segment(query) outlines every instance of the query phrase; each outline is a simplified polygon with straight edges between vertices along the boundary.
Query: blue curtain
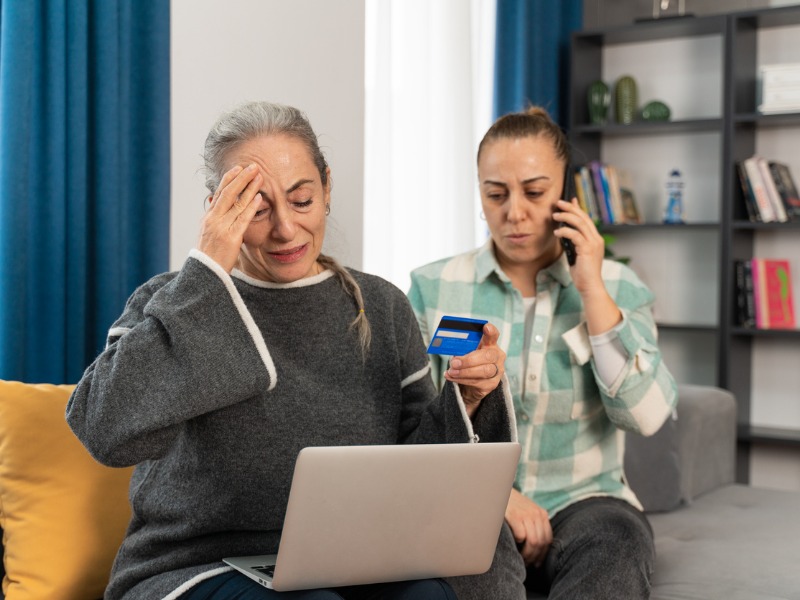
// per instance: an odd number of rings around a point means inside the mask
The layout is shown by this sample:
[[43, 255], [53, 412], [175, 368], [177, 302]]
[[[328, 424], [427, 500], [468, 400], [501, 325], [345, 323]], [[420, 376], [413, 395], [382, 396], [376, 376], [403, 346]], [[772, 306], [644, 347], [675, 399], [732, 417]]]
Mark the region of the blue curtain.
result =
[[168, 267], [169, 201], [169, 0], [1, 0], [0, 5], [0, 378], [34, 382], [75, 383], [103, 346], [106, 332], [137, 285]]
[[525, 109], [529, 103], [543, 106], [562, 127], [567, 127], [568, 111], [569, 51], [570, 34], [582, 28], [582, 0], [497, 0], [494, 108], [495, 118], [507, 113]]

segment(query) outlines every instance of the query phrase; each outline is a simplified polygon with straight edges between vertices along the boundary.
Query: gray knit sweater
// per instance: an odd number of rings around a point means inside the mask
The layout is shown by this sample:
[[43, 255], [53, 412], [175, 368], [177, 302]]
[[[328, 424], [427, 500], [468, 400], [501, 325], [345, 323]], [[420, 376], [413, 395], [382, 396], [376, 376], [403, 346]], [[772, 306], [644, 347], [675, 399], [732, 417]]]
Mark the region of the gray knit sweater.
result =
[[224, 569], [223, 556], [273, 553], [277, 551], [296, 455], [305, 446], [448, 442], [509, 440], [515, 432], [510, 401], [502, 385], [485, 399], [473, 422], [467, 419], [457, 387], [450, 384], [438, 395], [429, 374], [428, 358], [412, 311], [403, 292], [380, 278], [352, 271], [362, 289], [372, 330], [372, 344], [365, 361], [352, 323], [356, 308], [331, 271], [288, 285], [262, 283], [235, 272], [232, 278], [204, 254], [193, 250], [180, 272], [159, 275], [140, 287], [129, 299], [124, 312], [109, 332], [108, 346], [87, 369], [67, 405], [67, 422], [96, 460], [111, 466], [136, 465], [130, 488], [133, 517], [114, 564], [106, 599], [173, 598], [204, 578]]

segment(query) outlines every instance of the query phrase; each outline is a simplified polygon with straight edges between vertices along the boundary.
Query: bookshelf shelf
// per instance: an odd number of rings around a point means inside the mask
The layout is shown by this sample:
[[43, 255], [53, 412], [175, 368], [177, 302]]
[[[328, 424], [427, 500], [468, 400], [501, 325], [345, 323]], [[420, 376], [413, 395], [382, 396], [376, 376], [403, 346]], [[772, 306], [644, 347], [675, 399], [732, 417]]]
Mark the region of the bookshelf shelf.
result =
[[719, 132], [722, 125], [722, 119], [718, 118], [706, 119], [687, 119], [666, 121], [636, 122], [629, 124], [610, 123], [605, 125], [580, 125], [574, 128], [573, 132], [583, 135], [613, 136], [617, 137], [662, 134]]
[[[587, 161], [600, 160], [634, 172], [634, 183], [665, 177], [674, 159], [664, 157], [693, 155], [694, 160], [682, 166], [689, 170], [686, 189], [698, 194], [687, 203], [698, 212], [692, 222], [675, 226], [654, 222], [637, 225], [599, 225], [601, 233], [618, 234], [619, 254], [632, 257], [632, 266], [648, 265], [645, 277], [662, 303], [659, 329], [669, 333], [670, 361], [686, 360], [692, 364], [675, 375], [680, 383], [712, 383], [735, 393], [740, 417], [738, 480], [749, 482], [750, 452], [760, 444], [786, 444], [800, 449], [800, 424], [782, 429], [756, 426], [751, 423], [753, 401], [763, 410], [765, 393], [770, 400], [770, 385], [781, 385], [753, 375], [770, 353], [780, 353], [782, 360], [800, 361], [800, 330], [758, 330], [735, 326], [737, 313], [734, 261], [756, 258], [788, 258], [796, 265], [800, 222], [760, 223], [749, 222], [736, 164], [756, 154], [789, 164], [796, 179], [800, 177], [799, 111], [776, 114], [758, 113], [759, 66], [765, 64], [800, 62], [800, 48], [794, 42], [800, 22], [800, 4], [667, 21], [654, 21], [575, 33], [572, 39], [569, 121], [569, 136], [574, 155]], [[606, 83], [628, 69], [650, 92], [673, 108], [674, 121], [591, 124], [586, 99], [588, 85], [607, 76]], [[652, 219], [661, 212], [656, 205], [664, 184], [645, 183], [645, 190], [634, 189], [642, 214]], [[673, 45], [693, 57], [692, 50], [701, 46], [704, 60], [702, 69], [688, 57], [684, 66], [673, 69], [676, 53], [650, 51], [653, 40]], [[658, 87], [654, 74], [672, 73], [667, 87]], [[699, 108], [691, 103], [702, 86], [705, 105]], [[712, 101], [718, 92], [720, 110], [714, 115]], [[693, 318], [703, 321], [702, 326], [685, 323]], [[800, 277], [800, 269], [792, 268], [792, 279]], [[711, 105], [711, 116], [699, 117]]]
[[643, 22], [632, 26], [627, 25], [587, 31], [580, 34], [585, 40], [596, 45], [606, 45], [623, 44], [688, 37], [719, 34], [725, 27], [725, 16], [712, 16], [700, 18], [686, 17]]
[[735, 15], [736, 19], [741, 22], [745, 22], [756, 28], [764, 29], [800, 25], [800, 13], [794, 6], [789, 6], [763, 10], [744, 11]]
[[740, 425], [738, 429], [738, 441], [746, 443], [770, 444], [800, 447], [800, 431], [792, 429], [781, 428], [765, 426], [745, 425]]
[[749, 125], [763, 127], [772, 127], [779, 128], [800, 126], [800, 112], [793, 112], [791, 113], [763, 114], [759, 113], [742, 113], [734, 116], [734, 122], [738, 125]]
[[761, 223], [757, 223], [741, 220], [736, 220], [731, 223], [731, 228], [739, 230], [757, 230], [761, 232], [767, 232], [796, 231], [800, 231], [800, 221]]
[[634, 233], [638, 231], [643, 231], [662, 230], [666, 231], [671, 230], [677, 231], [678, 230], [684, 231], [716, 229], [720, 229], [720, 223], [716, 222], [699, 222], [693, 223], [688, 223], [676, 224], [654, 223], [626, 224], [600, 224], [598, 227], [601, 233]]
[[704, 324], [688, 324], [668, 323], [658, 322], [657, 326], [660, 331], [674, 331], [679, 332], [684, 331], [691, 332], [715, 334], [719, 332], [719, 328], [713, 324], [706, 325]]
[[742, 336], [772, 338], [800, 339], [800, 329], [766, 329], [750, 328], [737, 326], [731, 328], [731, 335]]

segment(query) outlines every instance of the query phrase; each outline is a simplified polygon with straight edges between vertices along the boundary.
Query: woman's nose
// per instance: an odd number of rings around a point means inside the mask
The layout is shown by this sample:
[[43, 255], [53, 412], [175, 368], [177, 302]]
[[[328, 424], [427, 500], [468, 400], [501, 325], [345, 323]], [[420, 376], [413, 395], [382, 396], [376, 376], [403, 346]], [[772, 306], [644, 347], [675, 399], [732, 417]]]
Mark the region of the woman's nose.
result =
[[291, 211], [285, 208], [280, 208], [273, 211], [272, 235], [282, 241], [290, 241], [294, 238], [296, 230], [296, 225], [294, 221], [294, 216]]
[[511, 222], [517, 222], [525, 218], [525, 206], [523, 200], [519, 194], [512, 193], [509, 197], [507, 216], [507, 220]]

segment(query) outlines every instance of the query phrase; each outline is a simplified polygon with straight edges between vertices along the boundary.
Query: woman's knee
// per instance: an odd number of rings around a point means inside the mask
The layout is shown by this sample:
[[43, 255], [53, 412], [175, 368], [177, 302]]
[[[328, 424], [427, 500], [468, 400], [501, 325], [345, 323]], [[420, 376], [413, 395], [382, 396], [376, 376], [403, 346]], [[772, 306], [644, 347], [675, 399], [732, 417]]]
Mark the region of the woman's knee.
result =
[[426, 580], [413, 581], [397, 584], [396, 594], [391, 595], [392, 600], [457, 600], [456, 596], [451, 587], [444, 581], [440, 579], [428, 579]]

